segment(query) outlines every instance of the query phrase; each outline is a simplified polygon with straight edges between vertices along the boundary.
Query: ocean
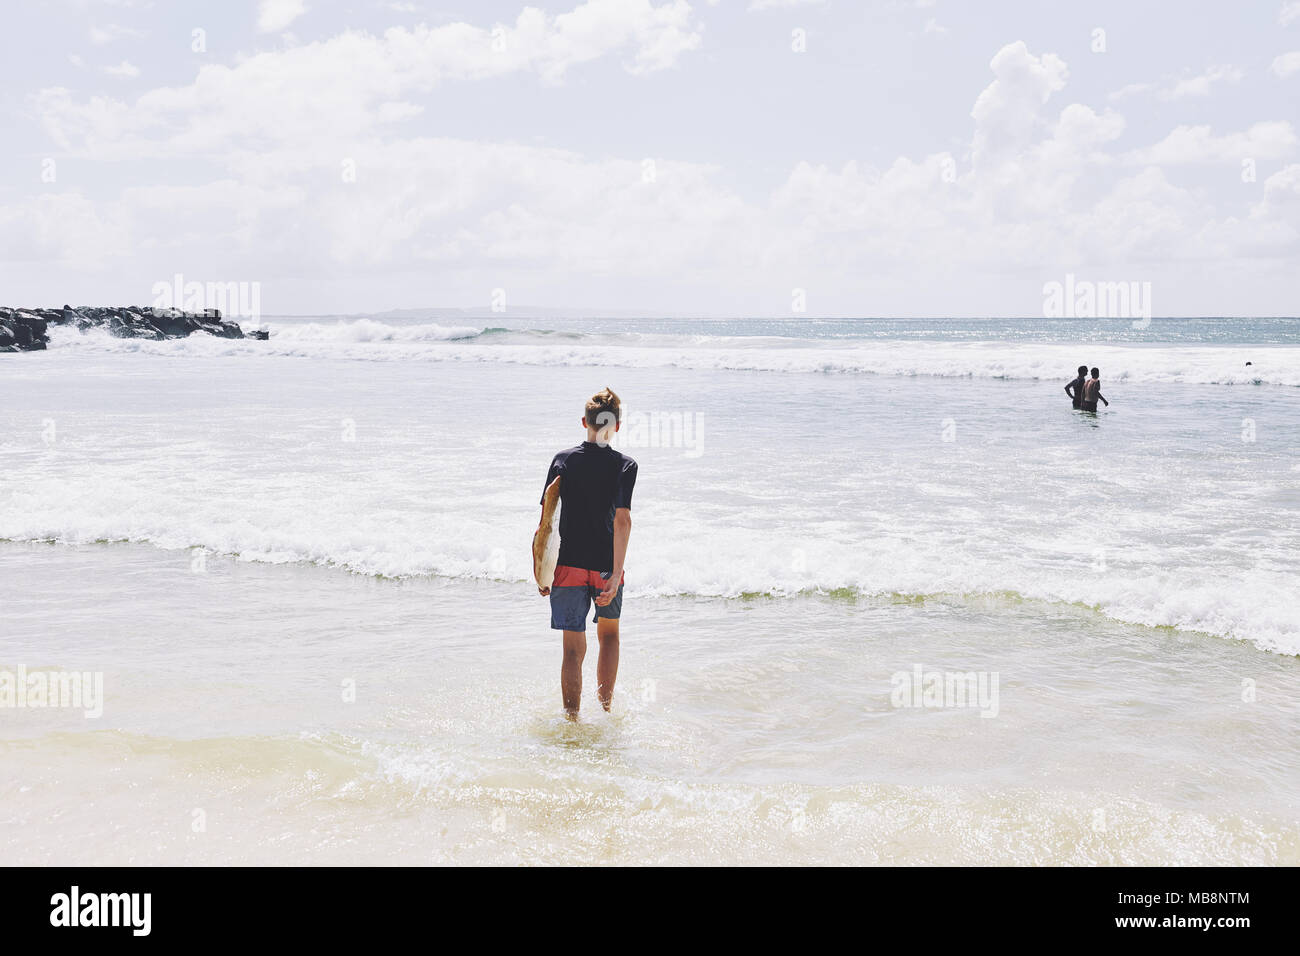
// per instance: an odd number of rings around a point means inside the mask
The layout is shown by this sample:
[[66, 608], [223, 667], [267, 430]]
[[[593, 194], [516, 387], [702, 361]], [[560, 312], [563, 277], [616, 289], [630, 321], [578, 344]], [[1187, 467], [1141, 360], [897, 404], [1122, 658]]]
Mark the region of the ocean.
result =
[[[0, 671], [102, 673], [102, 715], [71, 707], [0, 707], [0, 812], [10, 862], [71, 864], [432, 863], [1300, 864], [1300, 319], [1067, 319], [727, 320], [402, 316], [267, 318], [271, 340], [125, 340], [53, 327], [49, 351], [0, 358]], [[626, 420], [616, 446], [639, 461], [614, 712], [595, 703], [593, 627], [581, 720], [564, 720], [559, 695], [560, 640], [531, 579], [529, 546], [550, 456], [580, 441], [583, 400], [606, 384], [622, 396]], [[1108, 406], [1095, 415], [1074, 411], [1062, 388], [1079, 365], [1098, 366]]]

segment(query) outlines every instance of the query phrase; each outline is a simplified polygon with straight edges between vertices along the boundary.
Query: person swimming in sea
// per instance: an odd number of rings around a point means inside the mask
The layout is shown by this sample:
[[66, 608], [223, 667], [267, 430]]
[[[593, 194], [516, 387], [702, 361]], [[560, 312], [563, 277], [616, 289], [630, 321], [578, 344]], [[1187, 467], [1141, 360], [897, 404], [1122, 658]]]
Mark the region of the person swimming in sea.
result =
[[1091, 370], [1091, 378], [1085, 382], [1083, 390], [1083, 399], [1081, 407], [1083, 411], [1096, 413], [1098, 399], [1108, 407], [1109, 403], [1100, 392], [1099, 369], [1094, 366]]

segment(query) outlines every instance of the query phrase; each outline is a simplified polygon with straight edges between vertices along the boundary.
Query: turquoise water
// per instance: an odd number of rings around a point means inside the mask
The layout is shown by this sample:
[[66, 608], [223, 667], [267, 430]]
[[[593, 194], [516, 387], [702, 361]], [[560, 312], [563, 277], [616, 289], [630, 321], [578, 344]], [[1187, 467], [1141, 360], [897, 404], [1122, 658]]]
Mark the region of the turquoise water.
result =
[[[833, 319], [798, 316], [783, 319], [727, 318], [516, 318], [506, 313], [484, 315], [470, 309], [453, 319], [442, 313], [407, 310], [395, 313], [380, 313], [374, 319], [393, 326], [425, 325], [436, 322], [446, 325], [461, 324], [496, 331], [566, 332], [727, 337], [776, 337], [797, 339], [858, 340], [896, 340], [1042, 342], [1265, 345], [1272, 344], [1300, 344], [1300, 318], [1197, 317], [1193, 318], [1152, 317], [1150, 324], [1131, 319], [1021, 318], [905, 318]], [[268, 321], [280, 326], [317, 321], [316, 317], [275, 316]]]

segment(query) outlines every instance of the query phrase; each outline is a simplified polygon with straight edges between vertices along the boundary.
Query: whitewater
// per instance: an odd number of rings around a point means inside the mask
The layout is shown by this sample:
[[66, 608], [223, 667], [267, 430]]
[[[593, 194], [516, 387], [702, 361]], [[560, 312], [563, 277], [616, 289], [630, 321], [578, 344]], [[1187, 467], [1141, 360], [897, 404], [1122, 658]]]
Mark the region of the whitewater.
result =
[[[170, 549], [199, 548], [265, 562], [304, 561], [369, 575], [482, 578], [523, 583], [532, 572], [522, 541], [534, 519], [529, 476], [550, 447], [533, 443], [549, 430], [557, 447], [578, 439], [528, 409], [474, 394], [507, 377], [518, 399], [563, 414], [547, 370], [567, 369], [575, 387], [586, 367], [682, 386], [630, 393], [629, 409], [699, 417], [701, 449], [654, 448], [649, 480], [678, 497], [671, 508], [653, 503], [630, 589], [643, 596], [1008, 594], [1022, 599], [1083, 605], [1121, 621], [1205, 632], [1288, 654], [1300, 653], [1295, 516], [1300, 358], [1299, 344], [1188, 343], [1221, 335], [1175, 329], [1170, 342], [1031, 342], [1047, 321], [1012, 330], [1009, 341], [953, 341], [953, 330], [916, 322], [908, 340], [869, 341], [837, 322], [834, 337], [777, 335], [759, 322], [735, 335], [591, 329], [484, 328], [365, 319], [273, 322], [269, 343], [198, 337], [156, 343], [55, 329], [55, 363], [141, 362], [161, 376], [296, 376], [328, 406], [331, 368], [367, 381], [333, 421], [321, 408], [294, 402], [251, 430], [244, 418], [151, 417], [151, 426], [172, 432], [165, 455], [119, 453], [122, 436], [92, 438], [76, 410], [77, 431], [27, 457], [0, 521], [0, 537], [15, 541], [138, 542]], [[1078, 430], [1059, 388], [1081, 359], [1104, 367], [1106, 389], [1122, 389], [1105, 433]], [[403, 382], [416, 390], [466, 364], [461, 405], [492, 418], [482, 430], [456, 420], [452, 395], [436, 423], [409, 414]], [[781, 472], [752, 466], [772, 440], [800, 449], [803, 484], [798, 495], [779, 485]], [[510, 483], [481, 488], [480, 459], [503, 454]], [[800, 390], [821, 396], [825, 409], [801, 413]], [[368, 418], [358, 438], [343, 441], [344, 421]], [[684, 396], [703, 391], [725, 397], [721, 408]], [[882, 384], [899, 406], [882, 410], [874, 400]], [[1283, 339], [1295, 329], [1273, 322], [1270, 337]], [[1014, 432], [1054, 426], [1036, 439]], [[83, 459], [70, 441], [92, 442]], [[287, 415], [300, 430], [283, 434]], [[253, 399], [241, 384], [223, 387]], [[846, 461], [844, 444], [862, 449]], [[1002, 404], [1024, 403], [1009, 417]], [[358, 372], [373, 361], [390, 368]]]
[[[703, 371], [763, 371], [795, 374], [828, 373], [1055, 380], [1070, 366], [1079, 346], [1056, 342], [929, 340], [922, 351], [911, 341], [873, 341], [782, 336], [620, 332], [596, 333], [542, 329], [387, 323], [365, 318], [350, 321], [267, 323], [274, 336], [268, 344], [201, 336], [161, 342], [115, 339], [106, 332], [83, 333], [58, 327], [52, 332], [57, 347], [99, 351], [181, 356], [289, 356], [310, 359], [342, 358], [369, 361], [450, 361], [574, 367], [598, 365], [633, 368], [679, 368]], [[1267, 343], [1163, 346], [1138, 341], [1131, 344], [1096, 344], [1089, 352], [1114, 381], [1300, 386], [1300, 346]]]

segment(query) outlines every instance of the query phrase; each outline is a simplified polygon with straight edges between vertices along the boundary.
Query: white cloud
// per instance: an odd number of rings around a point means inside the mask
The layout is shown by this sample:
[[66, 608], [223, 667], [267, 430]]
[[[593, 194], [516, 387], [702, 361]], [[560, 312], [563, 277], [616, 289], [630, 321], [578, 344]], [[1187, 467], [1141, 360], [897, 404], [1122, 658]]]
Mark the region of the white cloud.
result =
[[259, 4], [257, 25], [260, 32], [277, 32], [285, 29], [306, 11], [304, 0], [262, 0]]
[[1258, 122], [1245, 131], [1215, 136], [1208, 125], [1190, 126], [1179, 126], [1158, 143], [1129, 153], [1128, 161], [1137, 164], [1177, 165], [1202, 164], [1239, 164], [1243, 159], [1274, 160], [1283, 158], [1293, 153], [1296, 143], [1296, 135], [1290, 123], [1285, 121]]
[[1241, 69], [1227, 65], [1216, 65], [1208, 68], [1198, 75], [1184, 75], [1180, 77], [1166, 77], [1155, 83], [1137, 83], [1129, 84], [1109, 95], [1110, 100], [1120, 100], [1134, 95], [1150, 93], [1163, 100], [1174, 100], [1190, 96], [1207, 96], [1215, 84], [1226, 83], [1238, 83], [1245, 75]]
[[1137, 95], [1154, 91], [1158, 88], [1157, 84], [1146, 82], [1130, 83], [1109, 94], [1108, 99], [1115, 101]]
[[702, 37], [686, 2], [678, 0], [655, 6], [648, 0], [590, 0], [569, 12], [551, 18], [535, 8], [524, 9], [513, 26], [494, 31], [459, 23], [431, 28], [425, 25], [391, 28], [381, 36], [352, 30], [319, 42], [256, 54], [232, 66], [205, 64], [188, 86], [153, 88], [130, 104], [102, 97], [78, 100], [61, 88], [43, 89], [34, 98], [34, 106], [46, 131], [61, 145], [101, 155], [127, 157], [144, 148], [152, 154], [182, 154], [287, 140], [321, 143], [388, 126], [422, 110], [410, 97], [426, 94], [444, 81], [477, 79], [530, 71], [556, 82], [572, 67], [615, 53], [628, 57], [624, 67], [634, 74], [670, 68], [684, 52], [697, 48]]
[[143, 31], [115, 24], [109, 24], [104, 26], [92, 26], [90, 32], [90, 39], [93, 45], [102, 46], [123, 39], [140, 38], [146, 35]]
[[1300, 71], [1300, 51], [1292, 51], [1276, 57], [1271, 64], [1271, 71], [1280, 78], [1285, 78]]
[[1069, 71], [1064, 61], [1051, 52], [1039, 58], [1030, 53], [1022, 40], [1003, 46], [989, 64], [996, 78], [978, 97], [970, 114], [976, 121], [976, 135], [972, 150], [977, 164], [986, 158], [1022, 147], [1028, 142], [1041, 122], [1040, 109], [1053, 94], [1064, 87]]
[[[830, 289], [875, 276], [933, 278], [937, 262], [963, 276], [1040, 273], [1098, 263], [1230, 263], [1238, 252], [1258, 257], [1293, 255], [1300, 218], [1300, 167], [1290, 166], [1254, 189], [1250, 216], [1220, 216], [1202, 192], [1172, 182], [1176, 164], [1282, 159], [1294, 151], [1295, 134], [1285, 121], [1214, 134], [1208, 126], [1182, 126], [1144, 150], [1116, 149], [1127, 124], [1118, 111], [1056, 101], [1070, 74], [1063, 59], [1012, 42], [992, 57], [990, 83], [975, 99], [965, 143], [920, 158], [901, 156], [880, 166], [859, 162], [797, 162], [766, 199], [740, 196], [726, 169], [657, 157], [654, 182], [644, 182], [640, 157], [595, 158], [567, 150], [406, 134], [401, 122], [420, 111], [424, 93], [442, 82], [528, 71], [549, 77], [601, 55], [618, 54], [635, 70], [642, 50], [681, 43], [678, 4], [583, 4], [579, 21], [528, 11], [504, 32], [506, 49], [493, 52], [490, 31], [465, 25], [389, 30], [379, 37], [355, 32], [242, 60], [232, 67], [205, 65], [191, 85], [153, 89], [132, 102], [44, 89], [36, 105], [68, 151], [97, 159], [202, 155], [210, 182], [129, 188], [94, 202], [75, 193], [41, 195], [0, 212], [0, 249], [102, 269], [119, 262], [146, 277], [166, 276], [193, 261], [214, 275], [382, 282], [392, 276], [419, 275], [424, 289], [494, 288], [505, 277], [543, 277], [563, 290], [601, 279], [661, 288], [663, 276], [732, 294], [764, 284], [791, 282]], [[356, 182], [341, 182], [341, 158], [355, 161]], [[665, 19], [628, 17], [632, 9], [668, 12]]]
[[634, 73], [646, 73], [673, 67], [681, 54], [698, 48], [702, 38], [701, 28], [695, 20], [689, 3], [684, 0], [674, 0], [655, 7], [650, 0], [589, 0], [570, 12], [557, 16], [549, 25], [539, 12], [529, 8], [520, 15], [515, 26], [515, 36], [525, 33], [522, 25], [527, 21], [526, 35], [521, 39], [539, 55], [543, 75], [560, 76], [572, 65], [599, 58], [609, 52], [630, 47], [634, 52], [634, 60], [627, 68]]
[[132, 250], [129, 234], [120, 221], [115, 221], [118, 206], [95, 201], [74, 193], [46, 193], [9, 207], [0, 206], [0, 259], [17, 262], [35, 262], [49, 260], [71, 264], [83, 269], [96, 270], [102, 268], [105, 259]]
[[826, 0], [751, 0], [748, 9], [752, 11], [759, 11], [775, 9], [786, 9], [824, 3]]
[[1075, 194], [1090, 172], [1114, 162], [1106, 150], [1124, 131], [1123, 117], [1075, 103], [1048, 117], [1041, 109], [1065, 72], [1065, 64], [1017, 50], [1018, 64], [999, 63], [993, 87], [981, 95], [972, 142], [1024, 128], [1014, 109], [1027, 108], [1034, 120], [1020, 142], [993, 153], [977, 168], [946, 152], [915, 160], [903, 156], [882, 170], [852, 161], [837, 169], [799, 162], [766, 204], [744, 201], [730, 189], [721, 169], [659, 159], [655, 183], [642, 182], [640, 159], [593, 160], [568, 151], [447, 139], [375, 140], [356, 152], [357, 182], [347, 187], [311, 188], [308, 184], [338, 179], [337, 159], [286, 139], [269, 149], [239, 152], [230, 158], [231, 177], [203, 187], [135, 190], [123, 197], [120, 219], [132, 234], [149, 235], [177, 219], [202, 223], [235, 256], [243, 246], [275, 251], [284, 261], [262, 257], [256, 268], [320, 275], [441, 269], [485, 277], [495, 269], [650, 280], [663, 275], [722, 275], [742, 263], [757, 277], [788, 272], [825, 277], [853, 272], [869, 262], [904, 272], [936, 259], [997, 269], [1089, 255], [1141, 254], [1148, 248], [1196, 250], [1202, 204], [1154, 168], [1120, 181], [1111, 192], [1091, 201]]
[[1268, 178], [1265, 182], [1266, 192], [1277, 201], [1292, 202], [1300, 202], [1300, 164], [1292, 164], [1284, 168]]
[[931, 33], [939, 34], [946, 33], [947, 29], [939, 24], [934, 17], [929, 17], [924, 25], [923, 32], [928, 34]]
[[119, 65], [106, 67], [104, 72], [112, 76], [128, 78], [140, 75], [140, 69], [125, 59]]
[[1282, 26], [1286, 26], [1300, 19], [1300, 0], [1288, 0], [1283, 4], [1278, 16], [1278, 21]]
[[1208, 95], [1213, 84], [1223, 82], [1238, 83], [1244, 75], [1240, 69], [1229, 66], [1213, 66], [1198, 76], [1179, 79], [1172, 87], [1163, 93], [1163, 98], [1176, 99], [1186, 96], [1203, 96]]

